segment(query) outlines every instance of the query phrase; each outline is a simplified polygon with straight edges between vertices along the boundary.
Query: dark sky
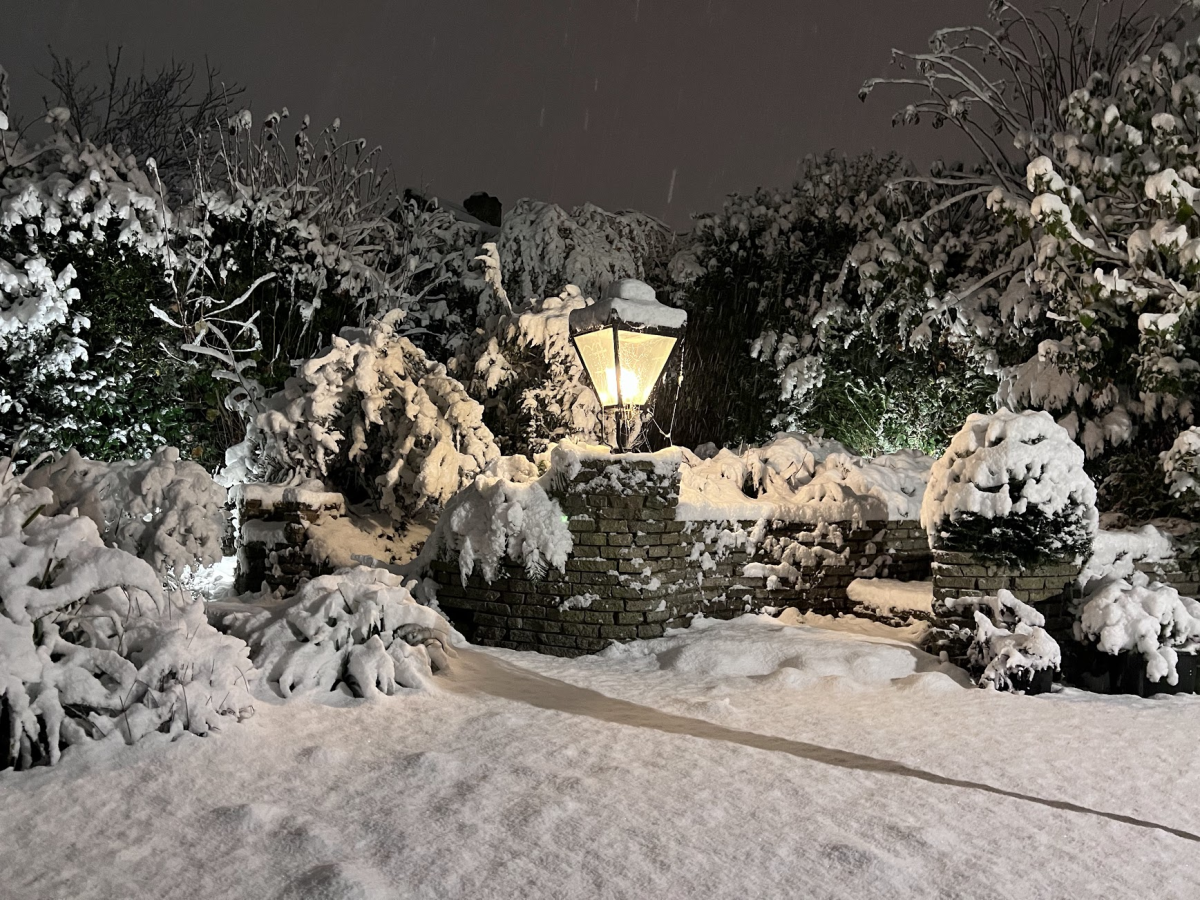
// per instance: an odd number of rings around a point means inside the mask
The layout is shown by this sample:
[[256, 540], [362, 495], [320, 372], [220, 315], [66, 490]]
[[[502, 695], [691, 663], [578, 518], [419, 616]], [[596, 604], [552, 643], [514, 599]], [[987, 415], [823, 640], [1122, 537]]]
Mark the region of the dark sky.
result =
[[921, 49], [934, 28], [984, 19], [987, 0], [425, 0], [170, 0], [0, 0], [0, 62], [11, 75], [14, 112], [27, 117], [40, 113], [51, 44], [58, 53], [102, 67], [106, 50], [123, 45], [129, 58], [155, 66], [171, 58], [200, 62], [206, 57], [229, 79], [246, 85], [249, 104], [258, 116], [283, 106], [320, 124], [340, 115], [345, 133], [382, 145], [400, 180], [457, 201], [479, 189], [498, 195], [506, 205], [529, 195], [569, 206], [588, 200], [610, 209], [638, 208], [685, 228], [690, 213], [716, 208], [727, 192], [790, 183], [803, 156], [833, 147], [852, 152], [896, 148], [923, 163], [946, 152], [948, 134], [889, 125], [900, 94], [880, 92], [863, 105], [855, 95], [864, 78], [888, 72], [890, 47]]

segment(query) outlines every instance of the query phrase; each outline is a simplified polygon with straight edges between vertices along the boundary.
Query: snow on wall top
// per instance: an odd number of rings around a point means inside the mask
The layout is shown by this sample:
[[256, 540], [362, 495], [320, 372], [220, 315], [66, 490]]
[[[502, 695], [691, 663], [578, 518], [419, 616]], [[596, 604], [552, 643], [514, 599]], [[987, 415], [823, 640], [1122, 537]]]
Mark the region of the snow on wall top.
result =
[[704, 461], [689, 452], [681, 469], [681, 486], [677, 518], [689, 521], [745, 521], [769, 519], [795, 522], [905, 520], [916, 519], [933, 459], [917, 451], [902, 451], [873, 458], [858, 457], [839, 443], [803, 433], [780, 433], [761, 447], [751, 447], [739, 454], [727, 449]]
[[235, 485], [229, 492], [231, 501], [244, 503], [257, 500], [262, 509], [272, 509], [280, 503], [293, 503], [313, 509], [332, 509], [342, 512], [346, 511], [343, 494], [327, 491], [324, 484], [318, 480], [312, 479], [293, 485], [254, 483]]
[[656, 475], [671, 475], [685, 460], [686, 449], [672, 446], [652, 453], [615, 453], [607, 446], [563, 441], [552, 448], [550, 455], [550, 468], [547, 474], [549, 484], [561, 484], [573, 480], [580, 472], [585, 462], [606, 462], [616, 464], [626, 462], [651, 463]]
[[571, 333], [584, 333], [598, 329], [615, 322], [645, 328], [682, 329], [688, 320], [686, 311], [663, 305], [657, 301], [654, 289], [642, 281], [626, 278], [614, 282], [606, 289], [604, 298], [584, 308], [571, 311], [569, 321]]
[[968, 513], [988, 519], [1017, 515], [1037, 509], [1051, 516], [1063, 513], [1073, 506], [1081, 509], [1085, 526], [1094, 533], [1098, 522], [1095, 487], [1083, 469], [1084, 452], [1047, 412], [1001, 410], [991, 415], [972, 414], [952, 441], [947, 451], [933, 466], [921, 509], [921, 523], [931, 535], [946, 521], [955, 522]]

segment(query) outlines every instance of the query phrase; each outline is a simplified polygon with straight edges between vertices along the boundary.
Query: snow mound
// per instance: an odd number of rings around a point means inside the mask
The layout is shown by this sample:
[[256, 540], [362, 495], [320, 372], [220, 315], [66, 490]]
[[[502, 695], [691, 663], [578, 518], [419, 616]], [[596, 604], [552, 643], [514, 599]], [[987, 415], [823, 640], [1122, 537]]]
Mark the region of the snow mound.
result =
[[689, 629], [668, 632], [662, 639], [612, 645], [598, 656], [605, 659], [646, 656], [661, 670], [698, 683], [720, 683], [737, 678], [764, 680], [797, 689], [825, 688], [859, 690], [885, 688], [917, 674], [939, 668], [938, 661], [904, 644], [867, 640], [801, 624], [784, 624], [766, 615], [746, 615], [728, 622], [696, 617]]
[[415, 602], [404, 579], [380, 569], [359, 566], [334, 575], [321, 576], [305, 584], [295, 596], [276, 603], [227, 612], [221, 626], [249, 643], [254, 662], [285, 698], [304, 691], [329, 691], [344, 684], [362, 697], [395, 693], [398, 688], [426, 688], [434, 671], [447, 668], [452, 633], [449, 624], [436, 611]]
[[862, 606], [882, 614], [912, 611], [931, 613], [933, 594], [931, 581], [913, 581], [909, 582], [880, 578], [865, 579], [860, 578], [852, 581], [847, 588], [848, 598]]
[[1128, 579], [1137, 571], [1136, 564], [1166, 562], [1175, 556], [1175, 546], [1171, 536], [1153, 525], [1148, 524], [1137, 530], [1098, 530], [1093, 539], [1092, 552], [1081, 572], [1080, 583], [1086, 585], [1091, 582], [1106, 579]]
[[573, 332], [588, 332], [616, 323], [642, 328], [683, 329], [687, 320], [686, 310], [669, 307], [657, 301], [654, 289], [649, 285], [637, 279], [623, 278], [610, 283], [601, 300], [570, 312], [570, 327]]
[[1176, 589], [1168, 585], [1150, 581], [1143, 573], [1136, 573], [1127, 580], [1122, 578], [1103, 583], [1091, 593], [1081, 610], [1075, 629], [1077, 639], [1093, 643], [1103, 652], [1114, 654], [1126, 651], [1137, 651], [1145, 657], [1147, 678], [1154, 683], [1164, 678], [1172, 685], [1177, 683], [1176, 661], [1179, 652], [1196, 653], [1200, 648], [1200, 604], [1196, 600], [1180, 596]]
[[744, 521], [766, 519], [800, 522], [903, 520], [916, 518], [933, 460], [918, 451], [902, 451], [873, 458], [857, 457], [838, 442], [800, 433], [780, 433], [761, 447], [749, 448], [739, 455], [726, 448], [705, 459], [687, 452], [682, 466], [678, 518], [687, 521]]

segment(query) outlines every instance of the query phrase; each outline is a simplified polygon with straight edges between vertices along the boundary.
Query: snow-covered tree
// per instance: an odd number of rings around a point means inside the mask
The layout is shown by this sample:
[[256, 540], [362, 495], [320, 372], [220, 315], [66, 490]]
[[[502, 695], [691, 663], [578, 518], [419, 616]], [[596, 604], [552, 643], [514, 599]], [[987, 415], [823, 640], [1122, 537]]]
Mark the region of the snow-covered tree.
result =
[[483, 404], [485, 421], [505, 455], [522, 454], [529, 456], [546, 451], [551, 443], [567, 439], [595, 443], [603, 438], [601, 411], [594, 391], [588, 386], [581, 361], [570, 340], [569, 314], [589, 303], [575, 284], [568, 284], [558, 296], [531, 298], [513, 308], [500, 281], [500, 264], [496, 246], [488, 242], [478, 260], [485, 267], [496, 307], [506, 311], [489, 315], [450, 365], [472, 394]]
[[[911, 310], [891, 306], [866, 283], [847, 275], [855, 270], [851, 251], [904, 217], [929, 212], [936, 191], [921, 188], [911, 167], [895, 155], [849, 158], [832, 153], [806, 160], [792, 188], [730, 195], [720, 213], [697, 218], [693, 245], [673, 260], [673, 273], [689, 309], [687, 383], [694, 388], [682, 414], [698, 439], [761, 440], [780, 429], [822, 431], [867, 452], [890, 451], [906, 446], [938, 451], [967, 414], [985, 404], [990, 385], [961, 365], [939, 343], [915, 348], [904, 338], [913, 326]], [[726, 434], [701, 433], [700, 427], [711, 428], [713, 417], [726, 423]], [[713, 416], [713, 397], [726, 407]]]
[[26, 144], [0, 122], [0, 442], [22, 455], [73, 446], [90, 455], [106, 459], [139, 455], [168, 441], [188, 447], [193, 441], [180, 401], [190, 370], [166, 357], [160, 345], [174, 336], [151, 316], [147, 299], [166, 289], [174, 258], [170, 247], [172, 218], [161, 197], [151, 164], [145, 173], [134, 160], [80, 140], [65, 110], [57, 107], [46, 117], [55, 132], [42, 143]]
[[245, 443], [231, 449], [228, 460], [238, 466], [240, 478], [278, 483], [318, 479], [355, 499], [370, 499], [400, 523], [428, 503], [443, 504], [500, 454], [492, 435], [483, 422], [483, 409], [442, 364], [432, 361], [407, 338], [397, 333], [403, 311], [394, 310], [365, 329], [347, 328], [314, 358], [299, 363], [284, 389], [268, 398], [250, 423]]
[[551, 203], [522, 198], [504, 216], [497, 242], [507, 293], [520, 299], [553, 296], [573, 283], [586, 296], [599, 296], [610, 282], [629, 277], [665, 286], [667, 267], [675, 237], [665, 223], [637, 211], [609, 212], [588, 203], [569, 212]]
[[[928, 52], [896, 55], [908, 73], [867, 83], [863, 95], [882, 82], [902, 85], [917, 95], [897, 119], [953, 126], [974, 143], [984, 162], [975, 170], [940, 179], [944, 208], [986, 206], [990, 215], [969, 215], [965, 230], [927, 232], [925, 218], [900, 220], [855, 249], [858, 279], [878, 284], [878, 294], [911, 308], [909, 342], [944, 340], [1001, 380], [997, 398], [1005, 406], [1049, 410], [1092, 457], [1118, 458], [1113, 449], [1129, 448], [1140, 461], [1152, 461], [1194, 417], [1193, 400], [1200, 371], [1195, 315], [1200, 223], [1195, 214], [1200, 49], [1193, 38], [1176, 44], [1171, 39], [1190, 23], [1196, 4], [1184, 1], [1165, 16], [1110, 10], [1086, 1], [1074, 12], [1055, 8], [1030, 16], [1009, 2], [994, 4], [994, 27], [945, 28], [933, 35]], [[929, 252], [950, 239], [971, 250], [957, 260]], [[1109, 463], [1099, 468], [1118, 480], [1120, 472]]]

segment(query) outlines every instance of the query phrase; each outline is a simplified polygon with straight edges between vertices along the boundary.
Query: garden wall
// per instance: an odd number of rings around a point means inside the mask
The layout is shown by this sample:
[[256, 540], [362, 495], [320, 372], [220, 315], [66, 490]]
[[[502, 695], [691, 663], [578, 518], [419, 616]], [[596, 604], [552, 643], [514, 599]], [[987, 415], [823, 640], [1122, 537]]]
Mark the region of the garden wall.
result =
[[235, 588], [238, 592], [257, 591], [264, 583], [271, 589], [281, 588], [290, 593], [303, 581], [330, 572], [331, 568], [314, 562], [307, 550], [307, 526], [323, 516], [345, 515], [345, 503], [341, 494], [274, 485], [243, 485], [232, 498], [236, 506], [239, 524], [235, 545], [237, 560]]
[[914, 523], [819, 523], [683, 521], [677, 518], [679, 464], [644, 455], [580, 459], [577, 471], [561, 478], [551, 493], [562, 509], [575, 544], [562, 573], [554, 569], [535, 578], [519, 564], [504, 560], [490, 583], [477, 572], [462, 581], [458, 559], [443, 555], [431, 564], [431, 574], [439, 584], [438, 603], [453, 623], [473, 643], [569, 656], [598, 651], [610, 642], [661, 636], [666, 628], [685, 626], [697, 613], [724, 619], [769, 607], [795, 606], [824, 613], [850, 612], [846, 588], [855, 577], [891, 572], [928, 574], [929, 550], [922, 530]]

